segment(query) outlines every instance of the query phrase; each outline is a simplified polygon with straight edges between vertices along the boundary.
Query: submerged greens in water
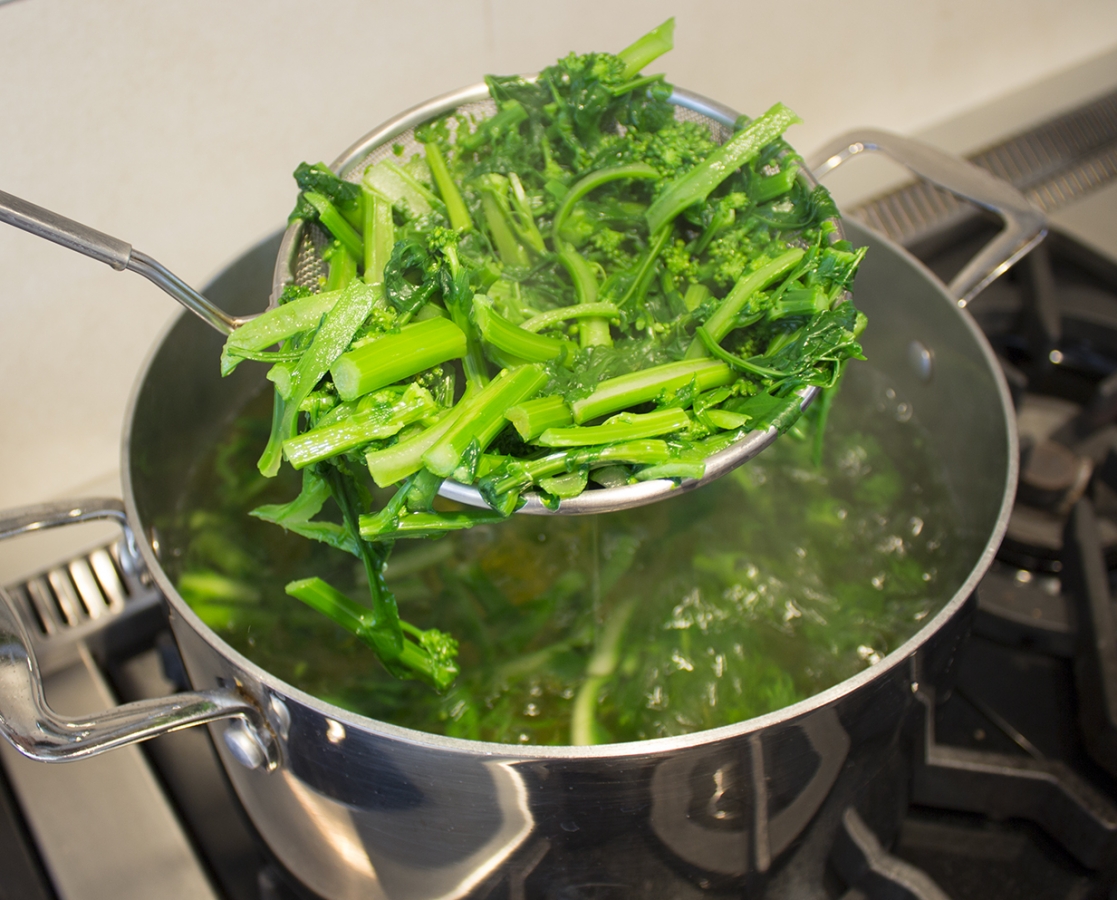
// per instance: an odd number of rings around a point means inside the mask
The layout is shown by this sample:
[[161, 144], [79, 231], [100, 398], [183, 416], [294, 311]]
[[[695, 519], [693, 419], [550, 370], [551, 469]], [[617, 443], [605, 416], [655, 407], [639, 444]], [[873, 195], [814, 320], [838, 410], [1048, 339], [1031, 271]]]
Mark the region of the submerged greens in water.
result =
[[183, 595], [208, 625], [253, 661], [296, 687], [355, 712], [421, 730], [483, 740], [558, 744], [632, 740], [683, 733], [730, 723], [783, 707], [848, 678], [899, 646], [948, 600], [978, 557], [982, 540], [967, 538], [910, 408], [891, 397], [868, 363], [851, 369], [830, 413], [820, 466], [815, 463], [813, 410], [766, 454], [711, 486], [640, 510], [597, 517], [514, 517], [503, 523], [399, 546], [384, 575], [408, 620], [451, 629], [461, 642], [462, 675], [441, 697], [417, 682], [395, 680], [374, 663], [359, 638], [283, 594], [285, 582], [314, 573], [357, 597], [365, 571], [349, 554], [277, 530], [245, 514], [259, 503], [291, 495], [300, 477], [286, 468], [276, 480], [245, 476], [268, 429], [267, 397], [237, 421], [183, 489], [180, 522], [163, 530], [166, 544], [184, 549], [167, 564]]
[[[780, 136], [797, 117], [779, 103], [755, 120], [742, 119], [721, 145], [705, 125], [676, 117], [669, 84], [639, 71], [672, 46], [670, 20], [618, 54], [569, 55], [533, 79], [487, 78], [496, 114], [481, 120], [461, 110], [425, 124], [415, 132], [424, 154], [381, 160], [363, 170], [360, 185], [339, 179], [323, 165], [301, 165], [294, 175], [302, 191], [293, 214], [331, 240], [321, 291], [290, 287], [276, 307], [230, 334], [221, 360], [224, 373], [248, 359], [272, 362], [273, 418], [257, 468], [275, 477], [284, 459], [303, 475], [300, 486], [252, 515], [359, 558], [371, 604], [359, 603], [314, 569], [288, 584], [285, 590], [369, 644], [389, 672], [446, 690], [459, 672], [455, 635], [466, 640], [471, 620], [435, 617], [426, 630], [403, 619], [383, 569], [395, 542], [496, 525], [514, 512], [529, 489], [553, 506], [588, 489], [650, 479], [702, 477], [706, 458], [754, 429], [789, 428], [799, 415], [800, 388], [834, 386], [846, 360], [862, 356], [857, 339], [865, 320], [845, 299], [863, 252], [834, 239], [836, 210], [825, 189], [806, 185], [800, 160]], [[628, 664], [616, 654], [630, 612], [612, 617], [591, 678], [604, 679]], [[477, 484], [491, 510], [455, 509], [434, 501], [443, 478]], [[561, 607], [583, 596], [570, 581], [532, 602]], [[591, 737], [592, 704], [588, 687], [576, 702], [586, 711], [578, 738]], [[533, 626], [540, 641], [552, 625], [542, 612]], [[390, 497], [377, 496], [372, 486], [398, 488]]]

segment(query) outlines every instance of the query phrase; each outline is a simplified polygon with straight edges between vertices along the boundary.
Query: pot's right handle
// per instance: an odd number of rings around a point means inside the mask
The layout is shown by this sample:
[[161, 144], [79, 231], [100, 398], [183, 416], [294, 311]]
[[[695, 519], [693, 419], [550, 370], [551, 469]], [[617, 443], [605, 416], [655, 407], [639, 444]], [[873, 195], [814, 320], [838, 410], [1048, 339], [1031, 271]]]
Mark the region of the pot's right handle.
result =
[[[59, 715], [46, 704], [40, 673], [24, 623], [8, 594], [0, 588], [0, 733], [22, 754], [38, 761], [59, 762], [81, 759], [183, 728], [233, 717], [241, 719], [244, 726], [227, 733], [227, 743], [237, 759], [250, 768], [274, 768], [277, 762], [276, 742], [261, 710], [246, 696], [231, 688], [179, 693], [166, 697], [128, 703], [95, 715], [72, 718]], [[118, 500], [103, 499], [78, 502], [65, 502], [29, 507], [0, 514], [0, 539], [72, 523], [108, 519], [118, 522], [124, 531], [128, 550], [134, 550], [134, 539], [122, 505]]]
[[1042, 240], [1046, 233], [1046, 217], [1012, 185], [968, 161], [948, 154], [922, 142], [881, 130], [861, 129], [836, 138], [813, 155], [808, 163], [815, 177], [819, 179], [847, 160], [867, 151], [883, 152], [923, 179], [997, 214], [1004, 222], [1004, 229], [963, 268], [946, 288], [963, 308], [989, 284], [1006, 271]]

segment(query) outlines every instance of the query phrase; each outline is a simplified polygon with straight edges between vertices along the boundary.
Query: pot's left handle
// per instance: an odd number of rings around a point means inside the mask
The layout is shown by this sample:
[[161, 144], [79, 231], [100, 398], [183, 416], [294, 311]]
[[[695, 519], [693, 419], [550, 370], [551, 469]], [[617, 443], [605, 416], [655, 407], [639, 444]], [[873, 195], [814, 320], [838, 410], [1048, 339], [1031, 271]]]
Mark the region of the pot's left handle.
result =
[[[0, 733], [22, 754], [38, 761], [59, 762], [81, 759], [187, 727], [235, 717], [244, 725], [229, 732], [227, 743], [238, 760], [250, 768], [274, 768], [278, 760], [276, 740], [259, 708], [249, 698], [232, 688], [174, 694], [168, 697], [131, 702], [94, 715], [72, 718], [59, 715], [47, 705], [29, 635], [11, 598], [0, 588]], [[0, 514], [0, 539], [79, 522], [113, 520], [123, 529], [128, 550], [134, 550], [134, 536], [120, 501], [111, 498], [37, 505]]]

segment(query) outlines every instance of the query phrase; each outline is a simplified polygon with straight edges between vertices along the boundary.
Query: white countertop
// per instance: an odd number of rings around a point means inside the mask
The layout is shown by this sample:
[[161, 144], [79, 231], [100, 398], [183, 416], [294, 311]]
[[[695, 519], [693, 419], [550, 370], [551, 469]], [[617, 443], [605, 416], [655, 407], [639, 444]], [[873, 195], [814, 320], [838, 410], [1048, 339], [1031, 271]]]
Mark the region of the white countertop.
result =
[[[1053, 8], [1042, 0], [927, 0], [919, 4], [874, 0], [798, 4], [795, 19], [775, 5], [604, 0], [528, 5], [501, 0], [391, 4], [358, 0], [338, 0], [328, 5], [257, 0], [153, 3], [136, 0], [0, 0], [0, 188], [131, 242], [198, 287], [247, 247], [281, 226], [296, 194], [290, 174], [299, 161], [329, 160], [376, 123], [424, 99], [478, 80], [482, 74], [535, 70], [568, 50], [619, 49], [670, 15], [677, 15], [676, 50], [651, 67], [678, 84], [750, 113], [782, 99], [806, 121], [788, 136], [805, 153], [852, 125], [867, 124], [925, 136], [952, 152], [969, 152], [1117, 86], [1117, 5], [1110, 0], [1078, 0]], [[125, 405], [143, 357], [178, 307], [151, 285], [9, 228], [0, 226], [0, 385], [0, 509], [61, 497], [116, 492], [119, 443]], [[0, 583], [58, 555], [39, 540], [38, 549], [0, 548]], [[850, 200], [881, 182], [884, 176], [839, 173], [838, 194]]]

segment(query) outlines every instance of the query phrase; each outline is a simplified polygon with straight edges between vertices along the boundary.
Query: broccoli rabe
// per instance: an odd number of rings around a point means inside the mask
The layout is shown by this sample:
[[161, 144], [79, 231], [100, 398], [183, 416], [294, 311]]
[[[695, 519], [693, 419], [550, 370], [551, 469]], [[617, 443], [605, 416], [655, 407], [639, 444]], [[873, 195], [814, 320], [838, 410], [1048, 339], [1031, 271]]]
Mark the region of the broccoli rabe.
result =
[[[381, 160], [343, 180], [322, 164], [298, 166], [299, 199], [291, 217], [321, 231], [328, 271], [317, 293], [291, 298], [230, 337], [222, 362], [226, 372], [243, 359], [269, 360], [276, 392], [272, 430], [258, 468], [273, 476], [283, 460], [308, 473], [299, 499], [259, 510], [258, 516], [356, 554], [367, 573], [372, 609], [358, 612], [323, 581], [299, 582], [290, 592], [367, 640], [390, 671], [443, 688], [452, 677], [453, 641], [404, 623], [380, 574], [395, 539], [442, 534], [513, 513], [531, 490], [552, 508], [592, 487], [659, 478], [701, 478], [706, 458], [752, 429], [791, 426], [800, 413], [800, 388], [834, 386], [847, 360], [862, 355], [857, 340], [865, 319], [845, 300], [861, 255], [834, 239], [836, 209], [825, 189], [808, 187], [799, 159], [781, 137], [797, 116], [778, 102], [756, 120], [741, 119], [726, 140], [700, 123], [676, 119], [670, 84], [642, 71], [672, 47], [674, 21], [668, 21], [618, 53], [570, 54], [533, 77], [488, 77], [494, 111], [487, 118], [456, 111], [426, 123], [414, 132], [424, 152]], [[494, 510], [474, 513], [434, 502], [442, 478], [475, 484]], [[343, 513], [341, 524], [319, 518], [327, 493]], [[373, 508], [368, 481], [397, 491]]]

